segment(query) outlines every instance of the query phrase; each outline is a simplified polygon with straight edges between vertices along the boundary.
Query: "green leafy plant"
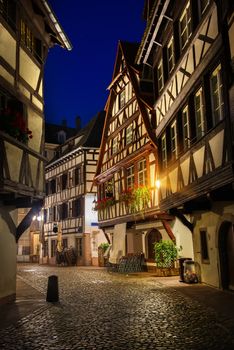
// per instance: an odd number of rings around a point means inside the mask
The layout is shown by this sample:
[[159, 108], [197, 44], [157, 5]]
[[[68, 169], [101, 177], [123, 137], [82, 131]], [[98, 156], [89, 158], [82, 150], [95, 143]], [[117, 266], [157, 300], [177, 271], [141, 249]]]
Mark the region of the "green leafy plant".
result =
[[179, 251], [181, 250], [181, 248], [177, 248], [174, 242], [173, 241], [165, 240], [166, 241], [161, 240], [161, 241], [154, 243], [155, 260], [157, 267], [162, 268], [169, 268], [174, 267], [174, 262], [177, 260]]
[[104, 252], [107, 250], [110, 245], [108, 244], [110, 243], [102, 243], [99, 245], [99, 249], [100, 247], [103, 251]]
[[125, 190], [120, 193], [119, 197], [119, 201], [126, 203], [124, 204], [130, 208], [131, 208], [132, 212], [135, 212], [145, 210], [148, 206], [148, 204], [150, 200], [150, 191], [148, 187], [146, 186], [140, 186], [133, 189], [130, 188]]

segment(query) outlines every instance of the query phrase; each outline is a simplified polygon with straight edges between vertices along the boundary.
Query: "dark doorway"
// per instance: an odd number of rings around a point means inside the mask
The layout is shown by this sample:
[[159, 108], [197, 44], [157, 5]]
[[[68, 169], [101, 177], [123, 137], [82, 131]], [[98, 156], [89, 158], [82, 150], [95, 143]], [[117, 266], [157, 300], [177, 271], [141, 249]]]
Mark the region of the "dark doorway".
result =
[[148, 259], [155, 259], [154, 247], [154, 243], [159, 241], [162, 240], [162, 236], [158, 230], [156, 229], [154, 229], [150, 231], [147, 237], [148, 256]]
[[229, 289], [234, 290], [234, 236], [233, 227], [232, 223], [226, 221], [221, 224], [219, 231], [219, 252], [220, 262], [221, 280], [222, 288], [225, 289]]

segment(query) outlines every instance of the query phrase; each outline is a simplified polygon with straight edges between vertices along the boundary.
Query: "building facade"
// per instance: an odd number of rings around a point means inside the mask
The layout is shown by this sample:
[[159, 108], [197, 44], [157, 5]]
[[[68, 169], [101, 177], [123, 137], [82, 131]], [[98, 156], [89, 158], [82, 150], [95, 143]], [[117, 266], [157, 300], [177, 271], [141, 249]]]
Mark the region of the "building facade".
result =
[[[58, 249], [58, 241], [62, 241], [62, 248], [74, 248], [77, 253], [77, 265], [98, 265], [98, 246], [102, 243], [106, 243], [106, 238], [102, 230], [98, 228], [97, 218], [97, 214], [93, 209], [93, 203], [96, 194], [96, 190], [92, 185], [99, 155], [99, 149], [105, 114], [104, 112], [99, 112], [90, 122], [86, 127], [80, 130], [75, 137], [71, 138], [57, 149], [57, 157], [46, 165], [46, 194], [44, 209], [44, 220], [42, 262], [52, 264], [56, 264], [56, 253]], [[59, 233], [63, 237], [58, 237], [58, 233], [53, 232], [53, 227], [58, 224], [60, 226]]]
[[106, 118], [97, 170], [94, 183], [98, 186], [98, 195], [96, 203], [99, 225], [109, 237], [111, 243], [110, 258], [111, 263], [118, 263], [120, 258], [128, 254], [144, 253], [147, 263], [148, 269], [155, 265], [154, 260], [154, 248], [153, 243], [162, 239], [167, 240], [171, 239], [183, 247], [182, 254], [193, 258], [191, 235], [180, 234], [180, 223], [175, 223], [174, 216], [160, 210], [159, 205], [159, 190], [157, 186], [158, 174], [158, 150], [155, 132], [156, 115], [153, 106], [152, 82], [148, 78], [148, 70], [143, 71], [140, 65], [135, 64], [136, 55], [139, 48], [138, 44], [119, 42], [112, 81], [109, 87], [110, 92], [106, 107]]
[[[16, 243], [22, 234], [29, 226], [32, 220], [32, 216], [39, 211], [42, 205], [44, 193], [44, 125], [43, 106], [44, 102], [43, 95], [43, 69], [48, 50], [56, 43], [67, 49], [71, 49], [70, 43], [61, 28], [51, 9], [46, 1], [27, 1], [1, 0], [0, 5], [0, 140], [1, 146], [0, 167], [1, 171], [0, 190], [1, 197], [0, 206], [0, 293], [0, 302], [6, 302], [15, 298], [16, 282]], [[19, 224], [18, 220], [18, 208], [29, 208], [28, 213]]]
[[205, 0], [189, 1], [167, 1], [145, 1], [145, 12], [147, 26], [137, 56], [137, 63], [148, 67], [151, 71], [151, 80], [154, 87], [154, 109], [156, 116], [155, 135], [158, 141], [159, 151], [160, 208], [175, 216], [184, 226], [192, 232], [194, 251], [194, 258], [200, 269], [201, 281], [219, 288], [234, 289], [234, 235], [233, 231], [234, 217], [233, 164], [233, 122], [234, 118], [233, 61], [234, 43], [233, 2]]

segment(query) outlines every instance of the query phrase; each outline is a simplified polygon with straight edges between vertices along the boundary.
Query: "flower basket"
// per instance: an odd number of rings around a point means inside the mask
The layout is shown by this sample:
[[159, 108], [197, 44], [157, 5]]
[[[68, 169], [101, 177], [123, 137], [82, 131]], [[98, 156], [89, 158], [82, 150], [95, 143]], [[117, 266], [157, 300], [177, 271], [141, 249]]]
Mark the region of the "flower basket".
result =
[[102, 210], [103, 210], [114, 205], [116, 202], [114, 198], [115, 197], [107, 197], [97, 201], [94, 208], [95, 211]]
[[25, 143], [34, 136], [32, 136], [32, 131], [29, 130], [26, 126], [26, 124], [23, 116], [21, 113], [8, 108], [9, 109], [2, 110], [0, 113], [0, 130], [4, 132], [13, 137], [19, 141], [23, 143]]

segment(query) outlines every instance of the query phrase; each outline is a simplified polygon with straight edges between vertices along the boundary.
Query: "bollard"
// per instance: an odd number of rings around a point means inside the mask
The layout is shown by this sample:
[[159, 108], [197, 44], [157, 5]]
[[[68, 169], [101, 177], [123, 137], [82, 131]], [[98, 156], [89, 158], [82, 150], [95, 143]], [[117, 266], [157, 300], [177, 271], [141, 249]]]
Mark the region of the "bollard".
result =
[[58, 277], [56, 275], [52, 275], [48, 277], [48, 281], [47, 294], [46, 301], [49, 302], [57, 302], [59, 301], [58, 284]]

